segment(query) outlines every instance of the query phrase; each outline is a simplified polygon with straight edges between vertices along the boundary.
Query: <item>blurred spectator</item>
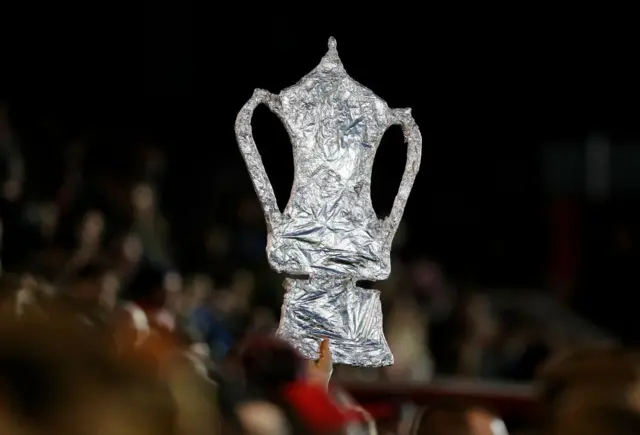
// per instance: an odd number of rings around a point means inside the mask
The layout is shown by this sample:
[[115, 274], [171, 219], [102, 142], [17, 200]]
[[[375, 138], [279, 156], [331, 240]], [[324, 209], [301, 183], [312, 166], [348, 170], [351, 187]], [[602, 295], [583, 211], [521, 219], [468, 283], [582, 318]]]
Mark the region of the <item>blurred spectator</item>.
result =
[[278, 326], [278, 323], [273, 313], [269, 308], [261, 307], [256, 307], [253, 311], [251, 320], [247, 329], [247, 334], [251, 335], [254, 334], [263, 334], [263, 335], [275, 333]]
[[284, 411], [292, 425], [292, 433], [306, 433], [329, 434], [337, 433], [353, 424], [361, 424], [364, 416], [356, 410], [342, 408], [331, 397], [328, 392], [328, 386], [333, 367], [328, 339], [321, 343], [321, 355], [318, 362], [303, 360], [289, 344], [277, 339], [260, 336], [256, 336], [246, 343], [242, 358], [246, 384], [254, 389], [254, 396], [278, 405]]
[[305, 362], [290, 345], [280, 340], [266, 336], [254, 336], [244, 346], [244, 350], [242, 354], [242, 365], [246, 382], [249, 388], [256, 389], [255, 393], [259, 396], [269, 398], [280, 395], [281, 389], [287, 385], [297, 381], [304, 377]]
[[100, 305], [104, 306], [107, 310], [112, 311], [116, 307], [120, 292], [121, 282], [116, 273], [111, 272], [107, 272], [100, 278]]
[[498, 316], [498, 329], [496, 341], [494, 345], [495, 351], [495, 371], [494, 376], [509, 380], [520, 382], [528, 382], [534, 379], [537, 368], [546, 360], [551, 351], [550, 346], [545, 341], [541, 329], [534, 320], [522, 313], [510, 310], [506, 310]]
[[168, 271], [163, 266], [144, 260], [134, 274], [133, 278], [127, 285], [122, 295], [123, 300], [135, 303], [142, 308], [151, 312], [154, 312], [161, 309], [165, 306], [167, 299], [167, 293], [165, 289], [165, 281]]
[[4, 201], [12, 202], [18, 200], [22, 193], [25, 174], [24, 164], [20, 148], [10, 123], [8, 107], [0, 100], [0, 182], [2, 182], [2, 197]]
[[98, 263], [91, 263], [81, 267], [66, 287], [67, 289], [59, 295], [66, 305], [74, 311], [81, 321], [88, 325], [102, 325], [106, 324], [109, 311], [105, 307], [101, 305], [101, 296], [102, 290], [100, 282], [104, 275], [104, 270]]
[[242, 267], [255, 267], [264, 263], [266, 240], [264, 229], [264, 215], [259, 203], [255, 197], [251, 196], [240, 200], [237, 210], [236, 245], [235, 247], [236, 263]]
[[[0, 275], [0, 433], [18, 434], [23, 420], [38, 433], [83, 433], [78, 424], [100, 435], [161, 433], [181, 435], [251, 433], [259, 434], [372, 433], [372, 420], [337, 386], [328, 387], [333, 368], [327, 341], [323, 342], [320, 361], [304, 361], [290, 345], [273, 338], [283, 295], [282, 278], [270, 270], [265, 255], [266, 237], [263, 211], [236, 164], [215, 162], [210, 172], [190, 179], [211, 183], [211, 190], [189, 187], [192, 197], [165, 191], [165, 175], [173, 176], [174, 159], [168, 159], [160, 145], [135, 137], [69, 132], [60, 124], [55, 141], [44, 134], [42, 145], [60, 144], [64, 157], [29, 167], [28, 134], [21, 134], [21, 150], [3, 105], [0, 109], [0, 162], [3, 187], [0, 212], [3, 259], [8, 269], [26, 273]], [[402, 248], [413, 235], [404, 223], [394, 240], [393, 273], [387, 281], [374, 284], [382, 293], [386, 335], [397, 364], [385, 369], [336, 368], [349, 379], [388, 380], [426, 384], [436, 375], [528, 381], [551, 349], [548, 333], [562, 337], [547, 313], [527, 314], [506, 304], [495, 292], [478, 291], [473, 280], [464, 288], [455, 287], [440, 265], [424, 258], [423, 249], [411, 253]], [[571, 434], [571, 415], [591, 422], [581, 433], [596, 429], [622, 434], [640, 408], [637, 356], [632, 352], [614, 349], [577, 352], [543, 367], [541, 378], [545, 430]], [[502, 435], [501, 420], [482, 408], [434, 403], [417, 420], [416, 431]], [[632, 287], [637, 251], [633, 225], [625, 225], [616, 230], [598, 288]], [[558, 286], [572, 288], [577, 265], [561, 264], [557, 275]], [[620, 305], [614, 298], [600, 298], [601, 305]], [[396, 408], [400, 398], [393, 396], [384, 406]], [[613, 414], [628, 423], [613, 427]], [[48, 173], [26, 181], [25, 174]], [[21, 322], [13, 333], [7, 324]], [[559, 247], [560, 263], [567, 247]], [[173, 195], [181, 199], [167, 205]], [[29, 385], [38, 392], [22, 391]]]
[[84, 163], [86, 152], [86, 143], [81, 139], [77, 139], [70, 142], [66, 147], [65, 164], [62, 183], [57, 192], [55, 201], [62, 215], [69, 214], [80, 198], [84, 187], [83, 181]]
[[388, 367], [387, 373], [391, 380], [400, 380], [426, 383], [430, 381], [433, 375], [434, 367], [428, 348], [428, 328], [426, 315], [420, 311], [420, 306], [410, 295], [400, 295], [395, 301], [391, 312], [387, 319], [388, 329], [386, 333], [386, 337], [394, 356], [394, 365]]
[[495, 313], [488, 297], [482, 294], [473, 294], [468, 298], [464, 306], [464, 333], [461, 344], [458, 370], [461, 375], [469, 377], [495, 376], [498, 363], [495, 347], [498, 329]]
[[410, 267], [410, 271], [413, 283], [414, 291], [417, 301], [429, 314], [430, 320], [437, 323], [444, 321], [450, 316], [454, 307], [454, 292], [452, 288], [446, 281], [442, 269], [435, 263], [425, 260], [419, 260], [412, 263]]
[[73, 274], [77, 269], [92, 262], [97, 262], [101, 260], [103, 243], [105, 231], [105, 217], [103, 213], [97, 210], [90, 210], [84, 216], [78, 226], [77, 230], [75, 247], [71, 257], [62, 273], [62, 280], [68, 276]]
[[639, 357], [635, 352], [612, 346], [594, 346], [575, 349], [570, 352], [564, 352], [553, 358], [541, 368], [539, 400], [543, 410], [543, 418], [541, 423], [547, 430], [552, 431], [563, 425], [569, 418], [574, 419], [577, 413], [587, 415], [589, 411], [604, 407], [613, 407], [617, 409], [639, 410], [638, 394], [640, 384]]
[[191, 323], [199, 333], [207, 344], [213, 356], [217, 359], [221, 359], [225, 357], [234, 343], [234, 339], [221, 319], [218, 318], [214, 305], [213, 285], [211, 281], [203, 277], [198, 277], [193, 280], [190, 287], [191, 298], [188, 309], [188, 315]]
[[[0, 325], [0, 399], [3, 405], [0, 409], [0, 427], [12, 434], [83, 434], [89, 427], [92, 432], [106, 435], [143, 434], [156, 435], [175, 434], [170, 394], [159, 385], [133, 367], [119, 364], [110, 358], [107, 348], [88, 335], [86, 330], [77, 328], [62, 316], [25, 320], [19, 323], [3, 320]], [[72, 349], [74, 358], [68, 357]]]
[[138, 157], [142, 162], [142, 172], [144, 180], [150, 184], [155, 189], [159, 189], [163, 178], [166, 167], [166, 159], [163, 150], [154, 144], [149, 142], [141, 143], [137, 149], [138, 153]]
[[434, 404], [418, 412], [415, 419], [412, 434], [418, 435], [508, 435], [506, 428], [501, 420], [485, 409], [450, 401], [444, 401]]
[[131, 277], [140, 266], [143, 259], [143, 254], [144, 254], [142, 242], [138, 235], [130, 233], [126, 233], [116, 244], [116, 251], [114, 256], [116, 260], [115, 265], [118, 275], [122, 278]]
[[30, 303], [33, 297], [29, 291], [25, 293], [20, 297], [19, 293], [22, 288], [22, 284], [20, 276], [16, 274], [2, 273], [0, 276], [0, 301], [1, 313], [0, 318], [9, 319], [21, 316], [24, 308], [24, 304]]
[[157, 207], [157, 194], [151, 185], [143, 183], [135, 186], [131, 193], [131, 198], [134, 214], [134, 221], [131, 232], [140, 238], [145, 256], [153, 263], [166, 265], [170, 264], [168, 249], [168, 229], [167, 224]]
[[9, 118], [9, 110], [5, 103], [0, 100], [0, 225], [0, 270], [7, 265], [7, 260], [11, 261], [19, 260], [25, 255], [20, 236], [23, 232], [20, 218], [21, 212], [20, 205], [24, 187], [25, 168], [20, 148]]
[[255, 278], [252, 272], [244, 269], [239, 269], [233, 272], [231, 279], [231, 284], [229, 289], [220, 289], [213, 294], [213, 304], [216, 317], [224, 323], [233, 337], [240, 339], [245, 335], [245, 331], [251, 320], [251, 315], [250, 311], [255, 287]]
[[194, 435], [208, 435], [220, 433], [221, 424], [216, 401], [216, 386], [208, 379], [206, 370], [202, 371], [200, 361], [183, 346], [179, 342], [177, 352], [181, 349], [183, 353], [177, 353], [169, 360], [165, 361], [162, 370], [162, 378], [167, 382], [175, 400], [178, 415], [177, 422], [179, 433]]

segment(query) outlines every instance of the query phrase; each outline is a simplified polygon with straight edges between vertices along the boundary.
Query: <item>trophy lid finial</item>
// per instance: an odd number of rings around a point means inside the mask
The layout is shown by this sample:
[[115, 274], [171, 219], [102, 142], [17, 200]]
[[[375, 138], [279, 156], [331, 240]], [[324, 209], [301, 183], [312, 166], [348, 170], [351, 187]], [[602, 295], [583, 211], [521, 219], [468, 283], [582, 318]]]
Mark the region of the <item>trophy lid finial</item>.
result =
[[337, 42], [334, 37], [330, 37], [328, 41], [328, 51], [322, 60], [318, 68], [319, 71], [332, 71], [336, 69], [336, 67], [338, 71], [343, 69], [337, 50]]

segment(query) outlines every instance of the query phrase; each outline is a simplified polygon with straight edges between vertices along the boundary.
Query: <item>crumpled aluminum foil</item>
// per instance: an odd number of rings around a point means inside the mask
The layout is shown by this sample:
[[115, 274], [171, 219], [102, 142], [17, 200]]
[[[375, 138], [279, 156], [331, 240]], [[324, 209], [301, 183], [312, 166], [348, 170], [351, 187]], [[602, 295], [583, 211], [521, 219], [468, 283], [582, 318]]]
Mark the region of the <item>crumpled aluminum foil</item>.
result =
[[[391, 245], [420, 165], [422, 141], [419, 129], [412, 117], [410, 109], [392, 109], [371, 91], [348, 76], [338, 56], [335, 39], [330, 38], [328, 51], [318, 66], [295, 85], [275, 95], [258, 88], [238, 114], [235, 127], [237, 140], [265, 215], [268, 232], [267, 254], [271, 268], [290, 277], [285, 282], [286, 292], [278, 335], [288, 340], [308, 359], [318, 358], [320, 339], [329, 337], [335, 363], [374, 367], [393, 364], [393, 358], [382, 332], [382, 316], [378, 291], [355, 287], [356, 280], [378, 281], [386, 279], [390, 272]], [[252, 135], [251, 120], [254, 109], [264, 103], [284, 124], [292, 141], [295, 173], [291, 196], [284, 212], [280, 213], [274, 193]], [[378, 219], [371, 203], [371, 174], [376, 151], [385, 131], [392, 125], [401, 125], [408, 145], [406, 167], [390, 215], [384, 220]]]

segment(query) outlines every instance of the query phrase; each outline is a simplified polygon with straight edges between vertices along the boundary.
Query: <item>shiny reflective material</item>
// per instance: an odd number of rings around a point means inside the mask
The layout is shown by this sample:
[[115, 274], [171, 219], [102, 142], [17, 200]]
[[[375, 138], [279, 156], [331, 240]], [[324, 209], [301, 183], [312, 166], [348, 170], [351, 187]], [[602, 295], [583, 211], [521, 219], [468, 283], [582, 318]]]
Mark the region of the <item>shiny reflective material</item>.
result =
[[[317, 359], [321, 337], [330, 337], [334, 362], [358, 366], [381, 366], [393, 364], [393, 358], [382, 332], [382, 316], [378, 291], [355, 287], [356, 280], [384, 281], [389, 275], [391, 245], [420, 164], [422, 142], [420, 132], [408, 109], [392, 109], [371, 91], [349, 77], [338, 56], [335, 39], [330, 38], [328, 51], [318, 66], [295, 85], [275, 95], [258, 88], [238, 114], [235, 127], [237, 140], [265, 214], [269, 234], [267, 252], [270, 265], [277, 271], [289, 275], [285, 283], [286, 293], [278, 334], [290, 342], [307, 358]], [[295, 171], [292, 193], [284, 212], [280, 214], [274, 193], [252, 135], [251, 120], [255, 108], [262, 102], [284, 123], [292, 142]], [[408, 145], [406, 168], [390, 214], [384, 221], [377, 218], [371, 202], [371, 174], [376, 151], [385, 131], [392, 125], [401, 125]]]

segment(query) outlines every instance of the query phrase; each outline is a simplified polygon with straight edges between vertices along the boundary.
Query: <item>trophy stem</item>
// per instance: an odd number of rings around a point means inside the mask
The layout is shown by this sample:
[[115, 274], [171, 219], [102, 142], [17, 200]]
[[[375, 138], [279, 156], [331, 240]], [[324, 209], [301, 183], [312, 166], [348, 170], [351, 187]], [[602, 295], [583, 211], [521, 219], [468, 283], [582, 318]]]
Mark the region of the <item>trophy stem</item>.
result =
[[393, 356], [384, 337], [380, 296], [379, 291], [356, 287], [354, 278], [342, 275], [332, 275], [305, 279], [286, 278], [284, 285], [286, 291], [277, 335], [290, 343], [307, 359], [317, 359], [319, 355], [319, 346], [321, 339], [329, 337], [334, 363], [366, 367], [379, 367], [393, 364]]

